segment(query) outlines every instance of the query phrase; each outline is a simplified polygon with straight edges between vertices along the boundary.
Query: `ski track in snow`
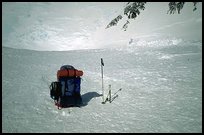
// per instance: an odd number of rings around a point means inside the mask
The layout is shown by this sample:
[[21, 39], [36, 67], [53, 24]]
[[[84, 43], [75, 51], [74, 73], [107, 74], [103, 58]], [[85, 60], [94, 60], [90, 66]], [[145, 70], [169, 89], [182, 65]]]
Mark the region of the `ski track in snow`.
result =
[[[113, 132], [175, 132], [202, 132], [202, 75], [202, 71], [201, 67], [202, 61], [202, 43], [182, 42], [177, 45], [155, 46], [137, 46], [137, 44], [124, 48], [119, 48], [90, 50], [59, 52], [42, 52], [27, 50], [14, 49], [3, 47], [2, 54], [2, 110], [2, 132], [63, 132]], [[85, 105], [80, 108], [75, 107], [58, 110], [50, 96], [48, 86], [52, 81], [56, 81], [56, 73], [62, 64], [68, 64], [72, 65], [76, 68], [85, 71], [82, 77], [81, 88], [82, 99]], [[100, 58], [103, 58], [105, 64], [104, 69], [104, 81], [106, 93], [107, 94], [109, 84], [111, 84], [112, 94], [121, 88], [123, 89], [117, 93], [117, 96], [112, 103], [107, 102], [105, 105], [101, 104], [102, 100], [101, 92], [101, 75]]]

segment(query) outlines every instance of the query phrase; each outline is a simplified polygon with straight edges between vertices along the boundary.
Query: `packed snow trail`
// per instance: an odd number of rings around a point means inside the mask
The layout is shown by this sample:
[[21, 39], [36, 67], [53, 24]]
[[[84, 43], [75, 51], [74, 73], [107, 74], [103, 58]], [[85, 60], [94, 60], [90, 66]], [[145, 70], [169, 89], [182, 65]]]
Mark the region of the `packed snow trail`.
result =
[[[2, 54], [2, 132], [7, 132], [11, 133], [18, 132], [77, 132], [138, 132], [183, 132], [187, 133], [192, 132], [202, 132], [202, 42], [198, 41], [194, 42], [188, 41], [183, 41], [175, 45], [167, 43], [162, 46], [155, 43], [149, 42], [142, 45], [133, 42], [130, 46], [116, 48], [93, 50], [84, 50], [60, 52], [38, 51], [14, 49], [3, 47]], [[84, 71], [84, 76], [82, 76], [81, 89], [82, 98], [84, 105], [80, 108], [76, 107], [67, 109], [58, 110], [53, 101], [50, 97], [48, 85], [50, 81], [57, 81], [56, 74], [58, 69], [64, 64], [68, 64], [72, 65], [76, 68]], [[105, 64], [104, 69], [104, 87], [107, 93], [109, 84], [111, 84], [112, 94], [121, 88], [122, 89], [112, 103], [101, 104], [102, 100], [100, 58], [103, 58]]]

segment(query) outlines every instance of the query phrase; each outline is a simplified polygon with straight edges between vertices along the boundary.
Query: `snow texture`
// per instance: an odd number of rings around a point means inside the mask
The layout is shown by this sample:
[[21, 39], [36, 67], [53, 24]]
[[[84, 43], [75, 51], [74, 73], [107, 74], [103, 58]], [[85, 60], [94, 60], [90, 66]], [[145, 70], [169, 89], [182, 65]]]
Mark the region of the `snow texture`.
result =
[[[37, 51], [21, 49], [14, 49], [6, 47], [2, 47], [2, 128], [2, 132], [7, 132], [11, 133], [18, 132], [37, 132], [60, 133], [83, 132], [87, 133], [94, 132], [109, 132], [113, 133], [124, 132], [149, 133], [162, 132], [167, 133], [169, 132], [202, 133], [202, 50], [202, 41], [189, 41], [175, 38], [171, 38], [153, 40], [133, 38], [133, 42], [124, 46], [100, 49], [64, 51], [59, 52], [55, 51]], [[85, 71], [82, 77], [81, 88], [82, 99], [84, 104], [81, 108], [75, 107], [58, 110], [50, 96], [48, 87], [51, 82], [57, 80], [56, 75], [58, 69], [65, 64], [73, 65], [75, 68]], [[100, 57], [104, 59], [104, 81], [105, 95], [108, 91], [108, 85], [111, 84], [112, 91], [112, 95], [120, 89], [112, 103], [102, 104], [101, 75]]]

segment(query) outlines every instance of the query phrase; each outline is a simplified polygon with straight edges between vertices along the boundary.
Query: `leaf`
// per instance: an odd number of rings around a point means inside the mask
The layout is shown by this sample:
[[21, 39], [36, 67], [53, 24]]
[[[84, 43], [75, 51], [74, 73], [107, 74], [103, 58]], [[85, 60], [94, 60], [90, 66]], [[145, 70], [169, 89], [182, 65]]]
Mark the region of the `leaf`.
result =
[[118, 21], [123, 18], [121, 17], [123, 16], [119, 15], [109, 23], [106, 28], [108, 28], [112, 26], [117, 25]]
[[127, 20], [125, 24], [123, 26], [124, 31], [126, 31], [127, 28], [129, 23], [131, 23]]

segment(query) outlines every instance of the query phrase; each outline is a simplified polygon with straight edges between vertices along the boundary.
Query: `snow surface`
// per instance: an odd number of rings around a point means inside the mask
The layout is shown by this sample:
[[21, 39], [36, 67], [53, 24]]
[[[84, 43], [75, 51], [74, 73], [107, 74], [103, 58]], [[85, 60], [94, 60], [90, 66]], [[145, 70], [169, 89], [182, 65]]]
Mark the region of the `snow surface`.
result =
[[[133, 42], [124, 46], [100, 49], [67, 51], [38, 51], [19, 49], [14, 49], [6, 47], [2, 47], [2, 128], [2, 132], [8, 132], [12, 133], [17, 132], [77, 132], [112, 132], [134, 132], [139, 133], [148, 132], [183, 132], [187, 133], [196, 132], [202, 132], [202, 62], [202, 41], [189, 41], [173, 38], [175, 39], [134, 39]], [[50, 96], [48, 86], [51, 81], [56, 81], [56, 76], [57, 70], [64, 64], [68, 64], [72, 65], [76, 68], [84, 71], [81, 84], [81, 92], [84, 105], [80, 108], [75, 107], [58, 110]], [[112, 95], [121, 88], [122, 90], [117, 93], [118, 96], [114, 99], [112, 103], [101, 104], [102, 100], [101, 79], [101, 72], [100, 57], [104, 59], [104, 82], [107, 95], [108, 85], [111, 84], [112, 90]]]
[[108, 47], [114, 44], [124, 44], [128, 42], [130, 38], [133, 38], [141, 36], [151, 35], [158, 33], [167, 36], [175, 36], [181, 38], [196, 40], [202, 40], [202, 2], [197, 3], [197, 10], [193, 11], [194, 6], [192, 2], [186, 2], [185, 5], [180, 14], [175, 13], [174, 15], [167, 14], [168, 6], [168, 2], [147, 2], [145, 7], [146, 7], [136, 19], [130, 20], [127, 31], [123, 31], [122, 28], [126, 21], [128, 16], [124, 16], [122, 20], [118, 22], [117, 26], [114, 26], [108, 29], [105, 29], [108, 24], [116, 17], [120, 14], [123, 15], [123, 10], [127, 3], [128, 2], [2, 2], [2, 44], [7, 47], [22, 49], [27, 49], [45, 51], [58, 51], [82, 49], [99, 49], [105, 46]]

